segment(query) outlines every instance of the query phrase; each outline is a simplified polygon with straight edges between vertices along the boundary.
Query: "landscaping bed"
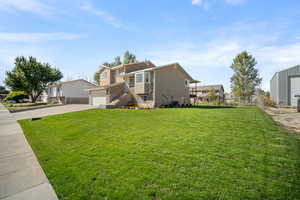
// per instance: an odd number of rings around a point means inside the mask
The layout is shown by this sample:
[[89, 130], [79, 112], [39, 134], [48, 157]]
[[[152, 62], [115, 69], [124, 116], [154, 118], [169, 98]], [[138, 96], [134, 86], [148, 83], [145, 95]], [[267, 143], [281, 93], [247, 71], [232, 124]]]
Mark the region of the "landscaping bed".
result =
[[18, 112], [30, 110], [44, 108], [49, 107], [63, 105], [61, 104], [54, 104], [38, 103], [2, 103], [9, 111], [13, 113], [14, 112]]
[[241, 107], [237, 108], [184, 108], [141, 110], [126, 110], [122, 109], [105, 110], [97, 109], [46, 117], [38, 121], [24, 120], [20, 122], [27, 138], [44, 170], [60, 199], [129, 199], [148, 200], [169, 199], [295, 199], [300, 199], [300, 142], [280, 127], [275, 125], [271, 117], [255, 107]]

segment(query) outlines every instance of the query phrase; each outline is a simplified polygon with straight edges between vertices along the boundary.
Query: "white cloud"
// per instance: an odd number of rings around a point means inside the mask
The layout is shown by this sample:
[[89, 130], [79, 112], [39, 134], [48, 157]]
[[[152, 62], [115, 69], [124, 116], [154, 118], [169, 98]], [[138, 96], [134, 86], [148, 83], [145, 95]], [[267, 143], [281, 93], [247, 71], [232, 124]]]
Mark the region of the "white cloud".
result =
[[192, 0], [192, 4], [195, 5], [202, 5], [203, 1], [204, 0]]
[[[197, 5], [202, 7], [206, 9], [210, 8], [210, 5], [216, 2], [214, 1], [216, 0], [192, 0], [192, 5]], [[225, 3], [235, 6], [241, 4], [245, 2], [247, 0], [224, 0]]]
[[245, 0], [225, 0], [226, 3], [233, 5], [237, 5], [241, 4], [245, 2]]
[[15, 10], [20, 11], [33, 13], [41, 15], [51, 15], [53, 8], [50, 6], [44, 3], [42, 3], [36, 0], [0, 0], [0, 9], [3, 10]]
[[195, 5], [203, 7], [206, 11], [207, 10], [210, 8], [210, 1], [206, 0], [192, 0], [192, 5]]
[[67, 33], [62, 33], [64, 32], [58, 33], [6, 33], [0, 32], [0, 42], [32, 42], [39, 41], [58, 40], [72, 40], [81, 38], [83, 36], [77, 35], [79, 34]]
[[[237, 31], [237, 23], [215, 30], [210, 35], [215, 39], [205, 40], [198, 40], [176, 43], [168, 42], [172, 46], [167, 46], [163, 44], [147, 51], [143, 53], [145, 57], [152, 60], [159, 65], [174, 62], [179, 62], [194, 77], [204, 82], [202, 84], [213, 84], [220, 83], [224, 84], [226, 91], [230, 91], [230, 78], [232, 74], [232, 70], [230, 68], [233, 58], [242, 51], [246, 50], [255, 57], [258, 63], [257, 67], [263, 79], [262, 88], [269, 91], [269, 82], [274, 73], [278, 71], [295, 65], [300, 64], [300, 59], [299, 55], [300, 49], [300, 40], [283, 43], [278, 42], [280, 39], [279, 30], [272, 30], [273, 34], [262, 28], [264, 26], [267, 27], [275, 27], [270, 24], [266, 25], [265, 23], [257, 24], [251, 24], [239, 23], [238, 29]], [[260, 32], [256, 32], [255, 30], [260, 30]], [[211, 73], [216, 72], [216, 74]]]
[[108, 12], [100, 9], [99, 8], [95, 8], [92, 4], [86, 1], [82, 4], [81, 9], [93, 15], [97, 16], [102, 19], [105, 23], [109, 24], [116, 28], [123, 28], [126, 26], [123, 24], [115, 17]]

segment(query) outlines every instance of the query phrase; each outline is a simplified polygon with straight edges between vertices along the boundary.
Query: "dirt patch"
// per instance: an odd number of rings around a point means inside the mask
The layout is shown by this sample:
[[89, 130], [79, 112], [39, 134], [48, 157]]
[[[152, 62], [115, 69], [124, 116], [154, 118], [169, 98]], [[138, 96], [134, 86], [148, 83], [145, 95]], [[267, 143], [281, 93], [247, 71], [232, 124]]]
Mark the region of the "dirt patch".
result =
[[[272, 116], [275, 122], [276, 122], [282, 125], [288, 129], [290, 131], [299, 132], [300, 134], [300, 113], [297, 112], [296, 109], [288, 108], [279, 108], [267, 107], [266, 109], [265, 107], [265, 112]], [[300, 138], [300, 135], [299, 136]]]

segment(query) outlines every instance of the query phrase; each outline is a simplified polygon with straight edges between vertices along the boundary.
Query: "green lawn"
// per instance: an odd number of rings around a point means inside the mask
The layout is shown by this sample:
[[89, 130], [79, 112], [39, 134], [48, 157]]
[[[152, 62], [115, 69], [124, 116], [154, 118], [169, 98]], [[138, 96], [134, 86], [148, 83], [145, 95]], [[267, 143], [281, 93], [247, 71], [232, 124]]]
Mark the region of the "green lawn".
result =
[[281, 128], [273, 124], [271, 118], [254, 107], [212, 109], [208, 108], [200, 108], [141, 110], [103, 110], [97, 109], [47, 117], [37, 121], [24, 120], [20, 122], [31, 145], [48, 177], [60, 199], [74, 200], [79, 199], [118, 199], [127, 200], [192, 199], [222, 199], [226, 200], [245, 199], [300, 199], [300, 142]]

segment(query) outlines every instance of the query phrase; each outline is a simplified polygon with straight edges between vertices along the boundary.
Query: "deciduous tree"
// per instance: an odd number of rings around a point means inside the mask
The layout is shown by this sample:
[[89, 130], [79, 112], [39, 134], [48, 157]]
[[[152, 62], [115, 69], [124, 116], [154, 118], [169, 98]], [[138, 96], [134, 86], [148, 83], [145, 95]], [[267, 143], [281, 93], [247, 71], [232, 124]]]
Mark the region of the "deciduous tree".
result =
[[47, 63], [42, 63], [38, 62], [36, 58], [32, 57], [26, 58], [22, 56], [15, 59], [15, 67], [10, 71], [6, 72], [5, 84], [13, 91], [23, 91], [30, 96], [32, 102], [36, 102], [37, 99], [48, 86], [59, 80], [63, 77], [62, 73], [56, 68], [51, 67], [51, 65]]

